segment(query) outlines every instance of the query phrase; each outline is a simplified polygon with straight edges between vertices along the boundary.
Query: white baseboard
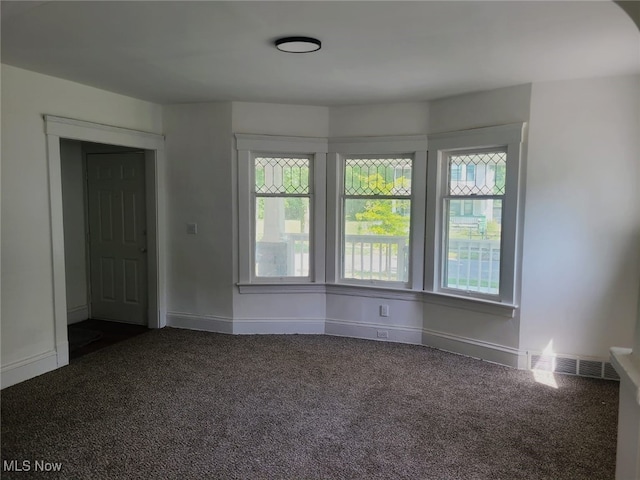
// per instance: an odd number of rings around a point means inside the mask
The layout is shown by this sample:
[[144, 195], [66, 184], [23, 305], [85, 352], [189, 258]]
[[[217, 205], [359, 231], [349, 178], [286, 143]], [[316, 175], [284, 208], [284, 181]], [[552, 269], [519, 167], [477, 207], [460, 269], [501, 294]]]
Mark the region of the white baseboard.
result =
[[89, 312], [88, 305], [83, 305], [81, 306], [75, 307], [67, 311], [67, 323], [70, 324], [77, 323], [89, 319]]
[[323, 334], [325, 330], [325, 322], [324, 318], [312, 318], [308, 319], [292, 318], [283, 318], [265, 319], [251, 318], [237, 319], [233, 319], [233, 334]]
[[167, 327], [181, 328], [186, 329], [229, 334], [233, 333], [234, 323], [232, 319], [227, 317], [197, 315], [175, 312], [168, 312], [166, 318]]
[[480, 359], [491, 362], [516, 368], [526, 368], [526, 352], [521, 352], [517, 349], [475, 339], [424, 329], [423, 328], [422, 344], [428, 346], [449, 352]]
[[[330, 335], [393, 342], [421, 345], [422, 341], [422, 329], [415, 327], [401, 326], [360, 322], [354, 322], [337, 319], [327, 319], [325, 325], [325, 334]], [[378, 332], [387, 332], [388, 338], [382, 338], [378, 337]]]
[[57, 367], [61, 367], [65, 366], [69, 364], [69, 345], [68, 341], [56, 345], [56, 349], [57, 355], [56, 354], [57, 360]]
[[[516, 368], [526, 368], [526, 353], [516, 349], [478, 340], [415, 327], [372, 323], [354, 322], [337, 319], [311, 318], [307, 319], [293, 318], [238, 318], [198, 315], [176, 312], [169, 312], [166, 317], [168, 327], [231, 334], [322, 334], [419, 345], [423, 345]], [[46, 352], [2, 367], [1, 387], [4, 388], [37, 376], [68, 364], [68, 343], [57, 345], [57, 351]], [[379, 335], [388, 335], [381, 339]]]
[[37, 355], [3, 366], [1, 370], [1, 387], [2, 389], [30, 379], [56, 369], [59, 366], [56, 351], [53, 350]]

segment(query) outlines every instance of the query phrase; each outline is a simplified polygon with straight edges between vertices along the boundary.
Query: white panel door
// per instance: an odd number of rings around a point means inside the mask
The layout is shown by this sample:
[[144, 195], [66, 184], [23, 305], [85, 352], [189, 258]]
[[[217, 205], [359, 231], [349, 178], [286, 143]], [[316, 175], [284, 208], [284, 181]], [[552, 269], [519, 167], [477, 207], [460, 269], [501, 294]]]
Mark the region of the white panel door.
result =
[[91, 318], [147, 325], [147, 260], [144, 153], [119, 153], [115, 154], [87, 154], [88, 210], [89, 222]]

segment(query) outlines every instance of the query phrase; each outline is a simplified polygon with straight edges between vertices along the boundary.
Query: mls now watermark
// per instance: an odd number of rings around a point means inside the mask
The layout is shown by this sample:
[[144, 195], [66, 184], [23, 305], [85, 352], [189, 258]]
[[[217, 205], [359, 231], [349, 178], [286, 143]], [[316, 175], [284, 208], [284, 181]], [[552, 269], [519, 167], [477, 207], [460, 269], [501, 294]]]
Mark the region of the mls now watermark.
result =
[[62, 468], [62, 462], [50, 462], [42, 460], [21, 460], [23, 461], [15, 460], [3, 460], [2, 469], [6, 472], [59, 472]]

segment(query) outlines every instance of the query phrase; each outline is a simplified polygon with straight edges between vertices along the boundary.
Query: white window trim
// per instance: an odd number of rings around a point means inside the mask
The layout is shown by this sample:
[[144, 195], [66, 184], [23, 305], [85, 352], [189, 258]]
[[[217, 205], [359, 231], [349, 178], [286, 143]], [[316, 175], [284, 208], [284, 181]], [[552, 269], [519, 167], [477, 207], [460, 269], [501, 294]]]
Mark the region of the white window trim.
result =
[[[330, 139], [327, 163], [327, 207], [330, 217], [327, 226], [327, 283], [349, 286], [365, 286], [383, 288], [411, 290], [423, 290], [423, 262], [414, 260], [421, 258], [424, 250], [425, 229], [424, 218], [427, 161], [427, 135], [413, 135], [411, 136], [355, 137]], [[342, 232], [342, 195], [343, 173], [342, 164], [345, 157], [350, 155], [409, 155], [413, 158], [412, 179], [410, 245], [410, 265], [408, 282], [373, 281], [341, 278]]]
[[[522, 145], [525, 127], [524, 122], [506, 125], [429, 135], [428, 190], [425, 252], [425, 290], [432, 295], [440, 295], [444, 298], [450, 297], [463, 298], [468, 297], [484, 304], [501, 304], [510, 309], [515, 309], [518, 300], [521, 257], [522, 209], [524, 194]], [[443, 241], [444, 235], [442, 218], [443, 206], [443, 193], [446, 188], [445, 165], [447, 154], [461, 151], [491, 148], [494, 147], [507, 148], [507, 170], [504, 202], [503, 206], [501, 256], [500, 291], [497, 296], [469, 293], [441, 287], [443, 271]]]
[[[326, 214], [326, 168], [327, 140], [323, 138], [307, 137], [290, 137], [263, 135], [235, 134], [238, 168], [238, 226], [239, 268], [238, 285], [242, 287], [252, 285], [273, 285], [278, 284], [301, 285], [325, 282], [325, 236]], [[253, 162], [256, 153], [265, 154], [297, 154], [311, 157], [313, 186], [311, 198], [312, 225], [311, 230], [311, 242], [313, 254], [310, 260], [310, 277], [256, 277], [253, 272], [255, 251], [253, 243], [255, 224], [253, 213]], [[244, 288], [245, 292], [253, 289]]]

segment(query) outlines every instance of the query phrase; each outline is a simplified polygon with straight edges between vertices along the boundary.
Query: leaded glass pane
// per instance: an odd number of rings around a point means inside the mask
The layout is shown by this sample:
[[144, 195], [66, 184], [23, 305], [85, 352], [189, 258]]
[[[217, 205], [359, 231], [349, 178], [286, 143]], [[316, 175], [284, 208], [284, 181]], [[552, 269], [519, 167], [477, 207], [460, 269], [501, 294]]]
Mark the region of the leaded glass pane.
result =
[[411, 158], [375, 158], [369, 159], [361, 158], [345, 160], [344, 183], [344, 195], [374, 195], [411, 196], [411, 182], [412, 162]]
[[259, 194], [306, 194], [310, 193], [310, 183], [309, 176], [310, 160], [306, 158], [255, 157], [255, 191]]
[[505, 195], [506, 164], [507, 154], [502, 151], [491, 152], [449, 155], [449, 195]]

